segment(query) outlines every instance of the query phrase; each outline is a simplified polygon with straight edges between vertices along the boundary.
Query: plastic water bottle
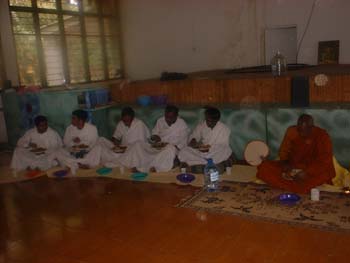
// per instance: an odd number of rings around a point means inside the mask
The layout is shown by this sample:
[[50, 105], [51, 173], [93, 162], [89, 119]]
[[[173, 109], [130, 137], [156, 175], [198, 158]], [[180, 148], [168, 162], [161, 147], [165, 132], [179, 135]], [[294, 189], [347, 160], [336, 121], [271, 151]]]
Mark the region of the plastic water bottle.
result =
[[208, 192], [214, 192], [219, 190], [219, 176], [220, 178], [219, 172], [215, 164], [212, 159], [208, 159], [207, 162], [207, 163], [204, 169], [204, 181], [205, 187]]
[[273, 76], [279, 76], [283, 75], [286, 71], [287, 69], [287, 65], [285, 57], [278, 51], [274, 57], [272, 58], [271, 63], [271, 68]]

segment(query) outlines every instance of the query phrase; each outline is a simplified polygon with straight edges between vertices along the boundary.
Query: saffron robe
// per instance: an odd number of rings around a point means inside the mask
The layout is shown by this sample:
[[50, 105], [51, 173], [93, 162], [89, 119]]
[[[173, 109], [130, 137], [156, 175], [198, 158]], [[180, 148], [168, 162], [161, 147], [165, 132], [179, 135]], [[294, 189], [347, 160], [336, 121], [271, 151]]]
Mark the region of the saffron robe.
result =
[[[313, 127], [310, 136], [306, 137], [301, 137], [298, 132], [296, 126], [292, 126], [287, 129], [285, 136], [280, 147], [279, 154], [280, 161], [263, 161], [258, 167], [257, 177], [271, 186], [289, 191], [299, 193], [308, 193], [310, 189], [325, 183], [331, 183], [331, 179], [335, 176], [335, 170], [333, 164], [332, 144], [330, 137], [325, 130], [317, 127]], [[305, 178], [295, 181], [282, 178], [283, 170], [282, 161], [288, 161], [289, 165], [294, 169], [302, 169], [306, 174]]]

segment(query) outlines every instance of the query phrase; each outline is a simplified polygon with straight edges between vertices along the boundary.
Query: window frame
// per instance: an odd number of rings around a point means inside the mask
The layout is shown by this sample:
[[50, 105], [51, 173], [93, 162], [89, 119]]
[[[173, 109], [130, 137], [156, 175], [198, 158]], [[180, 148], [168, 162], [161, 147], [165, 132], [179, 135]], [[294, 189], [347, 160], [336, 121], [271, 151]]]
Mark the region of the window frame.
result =
[[[31, 0], [32, 5], [31, 7], [21, 6], [12, 6], [9, 1], [9, 6], [11, 29], [13, 37], [22, 34], [14, 33], [12, 14], [12, 12], [22, 12], [31, 13], [33, 16], [33, 24], [35, 32], [36, 48], [40, 74], [41, 89], [49, 88], [48, 89], [60, 87], [67, 85], [79, 85], [83, 84], [105, 82], [121, 79], [123, 76], [123, 62], [121, 54], [122, 49], [120, 36], [119, 1], [115, 0], [116, 6], [115, 14], [103, 14], [103, 8], [101, 2], [97, 0], [97, 12], [92, 12], [84, 11], [83, 0], [77, 0], [78, 4], [78, 11], [62, 10], [62, 0], [56, 0], [56, 9], [40, 8], [37, 5], [37, 0]], [[57, 15], [58, 21], [57, 19], [58, 24], [62, 61], [62, 69], [64, 81], [61, 85], [48, 85], [44, 51], [42, 44], [42, 35], [40, 31], [40, 24], [39, 15], [42, 14], [52, 14]], [[68, 60], [68, 52], [66, 38], [67, 34], [65, 32], [63, 17], [66, 15], [79, 17], [82, 51], [83, 55], [82, 60], [83, 60], [85, 81], [77, 82], [71, 82], [70, 70]], [[103, 72], [104, 77], [100, 80], [91, 80], [90, 67], [88, 48], [88, 36], [86, 32], [85, 21], [85, 17], [92, 17], [97, 18], [99, 30], [99, 39], [101, 44]], [[109, 61], [106, 46], [107, 38], [112, 37], [114, 39], [118, 39], [113, 43], [118, 45], [117, 51], [119, 54], [119, 64], [117, 60], [113, 62], [117, 67], [116, 77], [109, 78]], [[112, 27], [115, 28], [113, 35], [105, 35], [104, 21], [107, 17], [113, 21], [117, 21], [118, 27]], [[16, 51], [16, 61], [19, 75], [19, 61], [17, 57], [17, 48]], [[23, 85], [20, 78], [19, 79], [20, 85]], [[16, 40], [13, 44], [17, 45]]]
[[[1, 35], [0, 36], [0, 95], [5, 88], [4, 86], [6, 77], [5, 70], [5, 68], [3, 54], [2, 46]], [[0, 112], [2, 109], [2, 107], [0, 107]]]

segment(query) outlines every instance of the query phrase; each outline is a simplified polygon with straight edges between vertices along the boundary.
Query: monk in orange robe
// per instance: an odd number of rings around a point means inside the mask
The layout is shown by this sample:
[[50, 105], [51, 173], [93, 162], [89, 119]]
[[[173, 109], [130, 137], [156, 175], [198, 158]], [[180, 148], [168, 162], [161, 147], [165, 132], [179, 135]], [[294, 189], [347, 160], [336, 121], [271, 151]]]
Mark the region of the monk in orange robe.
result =
[[313, 119], [311, 115], [304, 114], [299, 117], [297, 125], [288, 128], [279, 151], [279, 156], [280, 160], [276, 161], [272, 161], [264, 160], [258, 167], [257, 177], [271, 186], [289, 191], [299, 193], [309, 193], [310, 189], [325, 183], [331, 183], [331, 179], [335, 176], [335, 170], [333, 164], [332, 144], [330, 137], [326, 131], [313, 125]]

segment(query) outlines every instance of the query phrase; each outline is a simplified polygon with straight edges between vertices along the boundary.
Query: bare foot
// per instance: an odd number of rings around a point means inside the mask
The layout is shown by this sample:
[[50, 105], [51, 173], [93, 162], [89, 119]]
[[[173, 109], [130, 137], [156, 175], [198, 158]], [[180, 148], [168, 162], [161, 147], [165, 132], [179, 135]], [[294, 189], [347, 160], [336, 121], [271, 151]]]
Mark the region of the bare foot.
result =
[[90, 169], [89, 165], [78, 163], [79, 168], [82, 169]]
[[155, 173], [156, 172], [156, 168], [155, 167], [151, 167], [150, 170], [150, 172]]

